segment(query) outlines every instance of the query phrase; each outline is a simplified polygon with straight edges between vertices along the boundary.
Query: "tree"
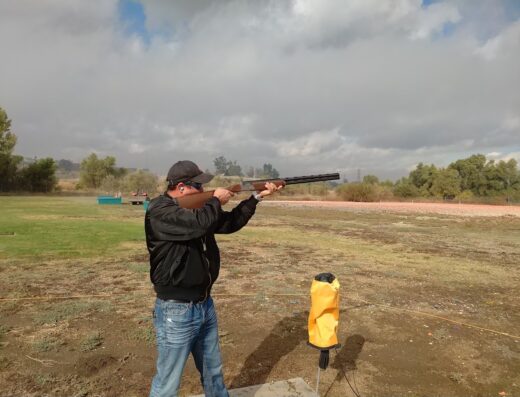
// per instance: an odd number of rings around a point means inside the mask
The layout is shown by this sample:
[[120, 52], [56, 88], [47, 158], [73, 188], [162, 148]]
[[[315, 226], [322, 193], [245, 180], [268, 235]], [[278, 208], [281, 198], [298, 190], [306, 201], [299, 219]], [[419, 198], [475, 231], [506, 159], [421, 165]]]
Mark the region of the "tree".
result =
[[108, 156], [103, 159], [98, 158], [97, 154], [93, 153], [81, 161], [80, 170], [80, 184], [85, 187], [90, 188], [99, 188], [105, 178], [109, 175], [117, 176], [118, 172], [115, 167], [116, 160], [113, 156]]
[[386, 179], [388, 180], [385, 180], [381, 182], [378, 183], [382, 186], [383, 186], [387, 187], [391, 189], [395, 188], [394, 187], [394, 182], [391, 182], [393, 181]]
[[372, 184], [379, 184], [379, 180], [377, 176], [373, 175], [365, 175], [363, 178], [363, 183]]
[[[111, 175], [114, 175], [117, 179], [125, 177], [128, 173], [129, 171], [127, 168], [123, 167], [114, 167], [112, 172]], [[114, 160], [115, 162], [115, 159]]]
[[436, 173], [430, 190], [433, 195], [440, 196], [444, 198], [453, 198], [458, 195], [461, 191], [461, 179], [459, 174], [457, 170], [450, 168], [444, 168], [446, 169], [441, 169]]
[[415, 197], [419, 195], [419, 191], [417, 187], [411, 182], [410, 178], [404, 177], [397, 181], [393, 188], [393, 192], [395, 196], [405, 198], [411, 197]]
[[234, 161], [232, 162], [228, 162], [227, 168], [224, 174], [224, 175], [229, 176], [242, 176], [241, 166], [236, 163], [238, 162]]
[[223, 156], [218, 156], [220, 157], [215, 158], [213, 162], [215, 167], [215, 170], [217, 175], [221, 174], [222, 175], [226, 173], [228, 167], [228, 163], [227, 159]]
[[486, 163], [486, 157], [481, 154], [476, 154], [465, 159], [461, 159], [452, 163], [447, 167], [457, 170], [461, 179], [461, 187], [462, 191], [471, 190], [474, 194], [478, 194], [485, 188], [486, 182], [484, 174], [484, 170]]
[[147, 171], [142, 170], [138, 170], [129, 174], [125, 176], [122, 182], [122, 186], [123, 190], [131, 192], [146, 192], [149, 194], [155, 194], [157, 190], [158, 180], [157, 176]]
[[22, 160], [21, 156], [14, 156], [12, 153], [17, 142], [17, 138], [15, 134], [11, 132], [11, 121], [4, 110], [0, 106], [0, 191], [7, 191], [15, 187], [16, 181], [16, 175], [18, 167]]
[[479, 194], [486, 196], [494, 196], [499, 194], [504, 193], [504, 185], [499, 175], [499, 171], [496, 164], [494, 160], [489, 160], [485, 165], [482, 172], [483, 181], [479, 187]]
[[263, 168], [262, 173], [265, 178], [279, 178], [279, 172], [269, 163], [265, 163], [263, 166]]
[[4, 154], [11, 154], [17, 142], [17, 138], [15, 134], [10, 131], [11, 125], [11, 121], [8, 117], [5, 111], [0, 106], [0, 153]]
[[32, 192], [43, 192], [47, 193], [52, 191], [56, 188], [57, 184], [56, 172], [57, 166], [55, 162], [52, 158], [43, 158], [45, 159], [40, 159], [24, 168], [21, 172], [21, 187]]
[[515, 159], [511, 159], [506, 162], [501, 160], [496, 166], [496, 176], [501, 182], [503, 187], [503, 191], [509, 199], [510, 196], [516, 196], [517, 193], [520, 192], [520, 173], [517, 168], [517, 162]]
[[419, 191], [420, 195], [426, 197], [432, 194], [430, 190], [437, 172], [437, 168], [433, 164], [429, 165], [424, 165], [422, 162], [417, 165], [415, 170], [409, 173], [409, 178], [411, 182]]
[[228, 161], [224, 156], [220, 156], [215, 158], [213, 162], [215, 167], [216, 173], [217, 175], [234, 176], [241, 176], [243, 175], [241, 167], [236, 161]]

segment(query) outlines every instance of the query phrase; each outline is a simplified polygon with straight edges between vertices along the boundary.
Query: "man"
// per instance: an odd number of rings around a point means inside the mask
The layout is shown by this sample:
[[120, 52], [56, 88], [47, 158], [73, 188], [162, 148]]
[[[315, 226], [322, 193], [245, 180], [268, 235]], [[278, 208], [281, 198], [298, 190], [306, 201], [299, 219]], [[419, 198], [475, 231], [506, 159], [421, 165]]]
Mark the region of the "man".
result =
[[222, 211], [222, 207], [234, 194], [224, 188], [216, 188], [212, 197], [202, 208], [193, 210], [180, 207], [176, 199], [203, 191], [202, 185], [210, 181], [214, 176], [202, 172], [196, 164], [190, 161], [179, 161], [172, 166], [167, 175], [168, 189], [163, 195], [153, 199], [149, 204], [145, 217], [145, 228], [147, 245], [150, 256], [150, 277], [157, 295], [154, 313], [154, 322], [158, 352], [156, 373], [152, 382], [150, 397], [176, 396], [185, 364], [190, 353], [192, 354], [202, 382], [206, 396], [229, 396], [223, 381], [221, 357], [218, 339], [217, 319], [211, 295], [211, 287], [219, 275], [220, 261], [219, 251], [214, 233], [233, 233], [245, 226], [254, 213], [257, 205], [262, 198], [279, 190], [273, 183], [267, 183], [264, 190], [239, 203], [231, 212]]

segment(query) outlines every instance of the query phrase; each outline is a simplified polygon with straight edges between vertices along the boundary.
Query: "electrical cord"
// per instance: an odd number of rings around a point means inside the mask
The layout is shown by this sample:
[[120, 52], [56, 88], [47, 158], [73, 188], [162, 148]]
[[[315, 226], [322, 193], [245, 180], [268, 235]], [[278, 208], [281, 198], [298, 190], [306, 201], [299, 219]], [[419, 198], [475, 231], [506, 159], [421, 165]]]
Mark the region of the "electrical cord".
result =
[[[360, 393], [355, 382], [355, 377], [353, 374], [353, 381], [355, 385], [355, 388], [353, 387], [348, 378], [344, 369], [343, 365], [339, 365], [339, 371], [342, 373], [350, 388], [356, 397], [361, 397]], [[337, 356], [338, 354], [337, 347], [335, 350], [335, 355]]]

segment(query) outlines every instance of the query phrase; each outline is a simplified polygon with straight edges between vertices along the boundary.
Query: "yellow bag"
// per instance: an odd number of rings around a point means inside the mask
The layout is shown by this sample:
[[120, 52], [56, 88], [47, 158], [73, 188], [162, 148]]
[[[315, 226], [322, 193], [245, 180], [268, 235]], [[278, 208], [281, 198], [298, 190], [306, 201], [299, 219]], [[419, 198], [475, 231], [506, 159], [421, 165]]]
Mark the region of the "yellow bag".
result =
[[309, 314], [308, 323], [309, 345], [322, 350], [328, 350], [339, 346], [337, 336], [337, 331], [339, 319], [339, 289], [340, 285], [337, 279], [330, 273], [321, 273], [315, 277], [312, 283], [311, 290], [311, 309]]

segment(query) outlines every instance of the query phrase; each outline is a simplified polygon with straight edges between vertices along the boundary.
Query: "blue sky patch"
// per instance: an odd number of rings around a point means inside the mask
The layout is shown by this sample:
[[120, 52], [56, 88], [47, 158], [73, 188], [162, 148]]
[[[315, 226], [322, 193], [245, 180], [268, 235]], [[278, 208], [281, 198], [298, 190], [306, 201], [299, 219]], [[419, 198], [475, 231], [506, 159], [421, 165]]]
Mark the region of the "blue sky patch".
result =
[[444, 24], [442, 30], [442, 36], [447, 37], [445, 36], [449, 36], [453, 34], [456, 28], [456, 23], [448, 22]]
[[516, 0], [504, 0], [504, 7], [506, 18], [509, 22], [513, 22], [519, 19], [520, 17], [520, 1]]
[[143, 5], [138, 0], [119, 0], [118, 9], [119, 20], [123, 26], [124, 34], [129, 36], [136, 35], [142, 39], [144, 43], [149, 44], [150, 42], [151, 36], [146, 26], [146, 16]]
[[422, 6], [425, 8], [434, 3], [439, 2], [439, 0], [422, 0]]

